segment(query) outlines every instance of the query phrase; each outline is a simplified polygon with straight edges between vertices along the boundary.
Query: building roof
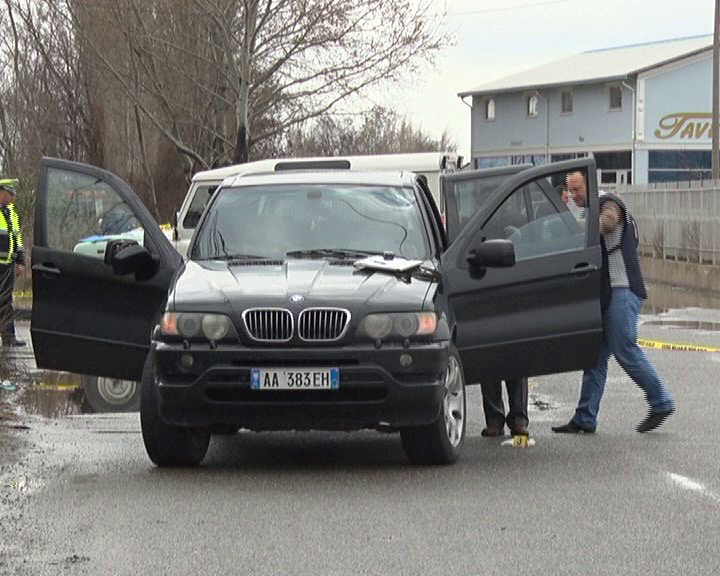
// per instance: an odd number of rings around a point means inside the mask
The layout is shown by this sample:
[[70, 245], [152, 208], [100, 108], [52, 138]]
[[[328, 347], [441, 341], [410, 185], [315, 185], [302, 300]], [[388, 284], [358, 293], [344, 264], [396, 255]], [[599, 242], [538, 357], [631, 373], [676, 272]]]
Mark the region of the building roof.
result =
[[601, 82], [624, 79], [633, 74], [712, 48], [713, 38], [712, 34], [588, 51], [542, 65], [520, 73], [496, 80], [467, 91], [458, 94], [461, 98], [466, 96], [515, 91], [525, 89]]

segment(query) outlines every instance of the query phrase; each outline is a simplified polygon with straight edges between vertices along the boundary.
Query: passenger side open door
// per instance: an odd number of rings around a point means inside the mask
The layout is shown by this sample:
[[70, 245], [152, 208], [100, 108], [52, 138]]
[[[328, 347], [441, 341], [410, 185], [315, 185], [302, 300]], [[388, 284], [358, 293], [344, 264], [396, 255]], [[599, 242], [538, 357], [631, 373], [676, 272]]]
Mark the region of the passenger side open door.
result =
[[[600, 288], [602, 260], [599, 236], [598, 205], [595, 165], [593, 159], [582, 159], [531, 168], [505, 177], [503, 183], [483, 200], [480, 207], [461, 228], [452, 228], [462, 222], [461, 202], [446, 204], [451, 245], [442, 257], [443, 286], [437, 293], [436, 308], [445, 312], [454, 330], [455, 342], [462, 359], [468, 383], [477, 383], [483, 379], [521, 377], [584, 369], [595, 365], [601, 340]], [[579, 171], [584, 175], [587, 191], [585, 206], [570, 206], [563, 201], [560, 190], [568, 174]], [[460, 182], [469, 189], [479, 182], [471, 176], [459, 181], [455, 175], [444, 182], [446, 198], [462, 199], [455, 183]], [[487, 183], [487, 170], [477, 174]]]
[[[108, 172], [88, 165], [51, 158], [42, 158], [40, 168], [35, 210], [34, 243], [32, 254], [33, 300], [31, 331], [37, 367], [122, 379], [140, 380], [143, 364], [149, 348], [151, 332], [166, 301], [172, 276], [182, 263], [182, 257], [174, 249], [147, 209], [125, 182]], [[133, 256], [124, 263], [133, 271], [119, 274], [114, 271], [112, 254], [124, 249]]]

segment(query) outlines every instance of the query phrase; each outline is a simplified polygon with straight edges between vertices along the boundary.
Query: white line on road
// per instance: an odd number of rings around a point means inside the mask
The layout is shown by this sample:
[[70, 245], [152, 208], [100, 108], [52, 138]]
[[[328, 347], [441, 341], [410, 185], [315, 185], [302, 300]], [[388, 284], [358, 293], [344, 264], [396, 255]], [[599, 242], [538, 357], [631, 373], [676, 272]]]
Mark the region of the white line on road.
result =
[[699, 493], [711, 499], [720, 505], [720, 496], [716, 495], [705, 486], [685, 476], [680, 475], [668, 472], [667, 475], [670, 480], [682, 488]]

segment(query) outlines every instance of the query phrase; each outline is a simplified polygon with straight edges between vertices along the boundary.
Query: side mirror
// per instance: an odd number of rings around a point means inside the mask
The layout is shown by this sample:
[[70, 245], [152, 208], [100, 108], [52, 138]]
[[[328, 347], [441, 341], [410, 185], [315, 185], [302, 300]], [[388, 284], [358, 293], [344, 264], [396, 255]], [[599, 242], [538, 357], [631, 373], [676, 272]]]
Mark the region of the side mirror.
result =
[[130, 246], [139, 244], [135, 240], [129, 239], [112, 239], [107, 242], [105, 247], [104, 258], [105, 264], [113, 266], [116, 255], [122, 250]]
[[123, 248], [116, 253], [112, 258], [113, 273], [117, 275], [125, 275], [135, 273], [139, 280], [149, 278], [154, 270], [156, 264], [156, 260], [146, 248], [138, 244], [134, 244]]
[[476, 248], [469, 252], [467, 259], [471, 266], [482, 267], [510, 267], [514, 266], [516, 262], [514, 246], [511, 240], [501, 239], [494, 239], [483, 242]]

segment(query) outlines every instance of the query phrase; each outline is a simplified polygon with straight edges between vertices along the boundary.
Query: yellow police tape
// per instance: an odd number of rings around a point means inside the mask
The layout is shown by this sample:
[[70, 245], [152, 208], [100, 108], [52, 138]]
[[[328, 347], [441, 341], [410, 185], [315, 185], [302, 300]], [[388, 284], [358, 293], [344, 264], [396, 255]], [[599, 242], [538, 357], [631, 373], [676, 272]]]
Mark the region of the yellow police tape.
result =
[[652, 340], [638, 339], [638, 344], [645, 348], [668, 350], [692, 351], [701, 352], [720, 352], [720, 348], [685, 344], [672, 343]]

